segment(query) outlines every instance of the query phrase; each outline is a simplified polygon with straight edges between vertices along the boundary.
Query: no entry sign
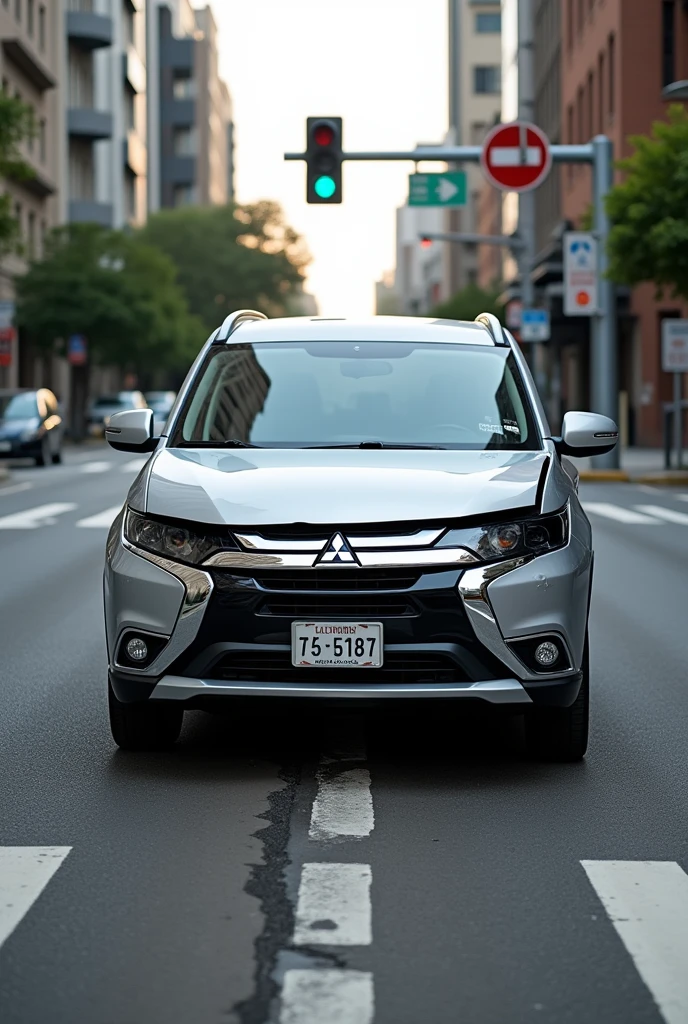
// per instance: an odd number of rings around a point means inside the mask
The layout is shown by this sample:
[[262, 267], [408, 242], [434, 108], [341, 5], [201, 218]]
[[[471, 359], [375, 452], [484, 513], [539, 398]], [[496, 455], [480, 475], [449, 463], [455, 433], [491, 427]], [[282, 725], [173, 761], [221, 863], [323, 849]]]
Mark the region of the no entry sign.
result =
[[552, 161], [549, 141], [546, 135], [535, 125], [528, 122], [514, 122], [510, 124], [496, 126], [486, 137], [481, 154], [481, 166], [488, 181], [497, 188], [506, 191], [524, 192], [538, 187], [548, 175]]

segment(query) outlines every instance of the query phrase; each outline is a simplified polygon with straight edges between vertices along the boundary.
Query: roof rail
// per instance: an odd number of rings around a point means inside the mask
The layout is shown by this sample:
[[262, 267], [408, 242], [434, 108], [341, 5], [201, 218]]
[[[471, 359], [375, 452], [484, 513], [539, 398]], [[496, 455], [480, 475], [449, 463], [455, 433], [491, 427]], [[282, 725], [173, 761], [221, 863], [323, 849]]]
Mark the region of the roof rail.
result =
[[508, 340], [499, 319], [492, 313], [484, 312], [475, 317], [475, 322], [483, 324], [489, 332], [495, 344], [495, 345], [508, 346]]
[[269, 318], [264, 314], [258, 311], [245, 309], [236, 311], [228, 315], [224, 321], [212, 343], [214, 345], [224, 344], [241, 323], [250, 320], [265, 320]]

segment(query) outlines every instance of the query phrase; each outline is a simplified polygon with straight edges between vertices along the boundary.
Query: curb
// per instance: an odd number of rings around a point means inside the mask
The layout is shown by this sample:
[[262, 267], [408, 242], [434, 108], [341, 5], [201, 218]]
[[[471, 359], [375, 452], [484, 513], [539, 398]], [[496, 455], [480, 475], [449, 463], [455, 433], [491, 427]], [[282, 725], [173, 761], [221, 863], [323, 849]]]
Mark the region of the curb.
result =
[[633, 477], [633, 483], [664, 485], [675, 485], [684, 486], [688, 485], [688, 471], [677, 470], [670, 474], [647, 474]]
[[599, 482], [630, 482], [630, 476], [628, 472], [623, 470], [582, 470], [578, 472], [580, 481]]
[[669, 485], [688, 486], [688, 471], [682, 471], [678, 470], [667, 473], [657, 473], [633, 474], [623, 470], [583, 470], [579, 472], [580, 482], [621, 482], [652, 485]]

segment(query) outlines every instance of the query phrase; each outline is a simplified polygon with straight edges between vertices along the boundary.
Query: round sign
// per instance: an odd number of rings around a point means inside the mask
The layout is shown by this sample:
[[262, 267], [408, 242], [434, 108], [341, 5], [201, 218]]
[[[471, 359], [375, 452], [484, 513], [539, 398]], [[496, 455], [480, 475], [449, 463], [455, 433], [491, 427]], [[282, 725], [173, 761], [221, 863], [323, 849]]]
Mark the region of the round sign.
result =
[[541, 184], [549, 173], [552, 160], [549, 141], [546, 135], [535, 125], [528, 122], [515, 122], [496, 126], [487, 136], [484, 142], [481, 155], [481, 166], [488, 181], [497, 188], [506, 191], [524, 192], [535, 188]]

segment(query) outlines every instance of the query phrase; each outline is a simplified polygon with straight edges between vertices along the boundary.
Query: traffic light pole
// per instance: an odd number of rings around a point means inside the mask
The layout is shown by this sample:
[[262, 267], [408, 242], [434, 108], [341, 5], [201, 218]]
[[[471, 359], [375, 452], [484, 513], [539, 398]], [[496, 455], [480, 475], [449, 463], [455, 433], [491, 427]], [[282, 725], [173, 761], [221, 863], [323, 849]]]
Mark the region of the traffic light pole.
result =
[[[613, 183], [613, 150], [611, 141], [605, 136], [597, 136], [588, 144], [554, 145], [550, 148], [553, 164], [587, 164], [592, 166], [593, 189], [594, 229], [599, 248], [599, 304], [597, 313], [592, 317], [592, 408], [596, 411], [618, 421], [618, 380], [615, 293], [613, 283], [606, 278], [609, 223], [605, 207], [605, 198]], [[412, 150], [355, 152], [342, 153], [342, 161], [394, 161], [455, 163], [480, 161], [482, 150], [480, 146], [438, 146], [419, 146]], [[617, 447], [610, 454], [596, 458], [596, 464], [602, 468], [619, 468], [619, 452]], [[288, 161], [305, 161], [307, 153], [286, 153], [283, 158]]]
[[516, 253], [520, 253], [524, 247], [523, 241], [517, 235], [487, 235], [464, 232], [424, 232], [418, 234], [419, 240], [442, 241], [450, 243], [478, 245], [482, 244], [491, 245], [507, 248]]

